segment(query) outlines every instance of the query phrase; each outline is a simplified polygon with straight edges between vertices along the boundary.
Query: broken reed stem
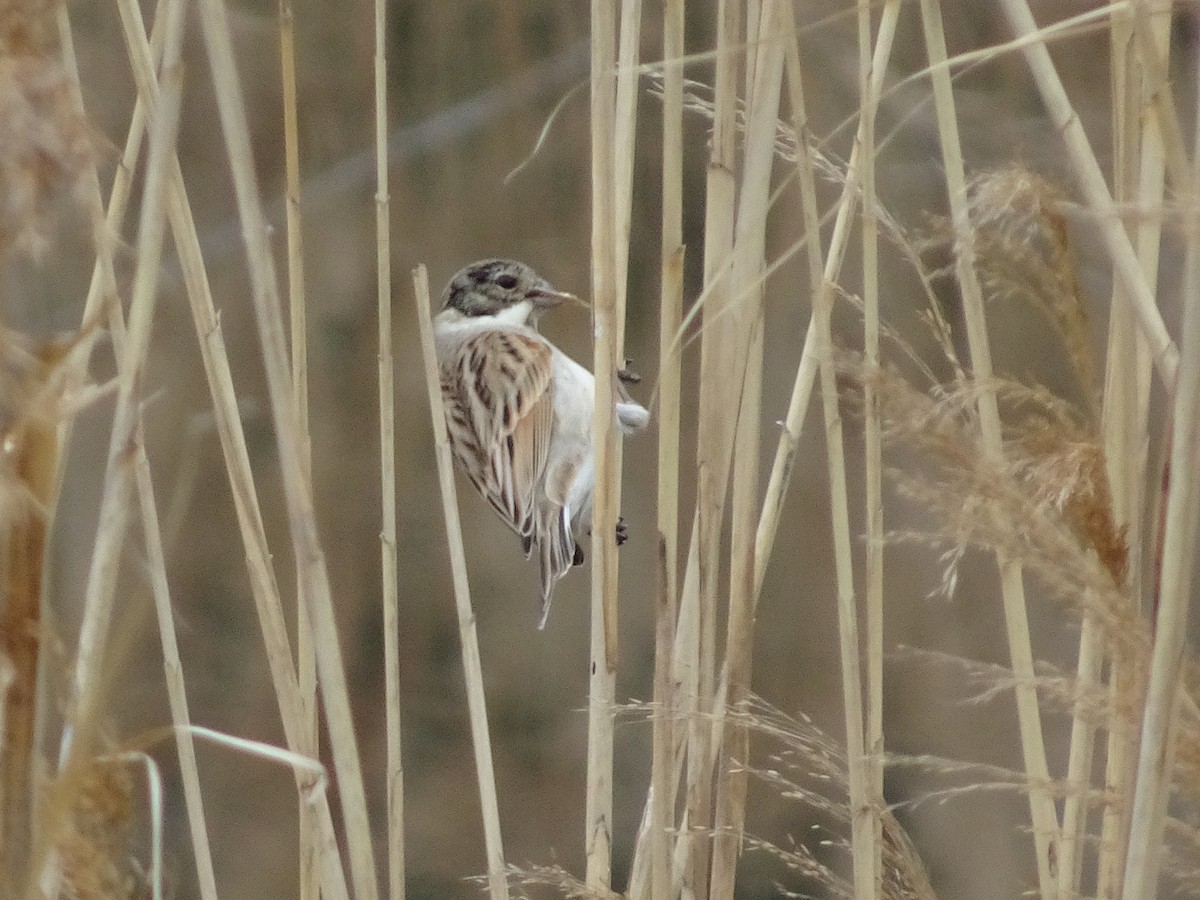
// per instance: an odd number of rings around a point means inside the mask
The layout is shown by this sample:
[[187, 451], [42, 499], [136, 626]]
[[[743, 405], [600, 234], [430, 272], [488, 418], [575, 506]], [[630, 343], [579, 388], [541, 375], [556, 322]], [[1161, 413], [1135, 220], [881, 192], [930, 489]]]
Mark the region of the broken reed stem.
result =
[[[1164, 821], [1172, 784], [1172, 766], [1187, 626], [1188, 605], [1195, 581], [1196, 542], [1200, 532], [1200, 486], [1195, 475], [1200, 463], [1200, 211], [1191, 205], [1185, 224], [1187, 242], [1182, 289], [1181, 366], [1171, 417], [1170, 475], [1163, 531], [1154, 641], [1137, 761], [1122, 897], [1131, 898], [1156, 896], [1163, 849]], [[1193, 179], [1200, 179], [1200, 154], [1193, 155]], [[1200, 120], [1196, 120], [1196, 140], [1200, 143]]]
[[[992, 379], [991, 357], [983, 299], [975, 263], [973, 227], [970, 218], [964, 168], [939, 0], [921, 0], [922, 19], [931, 75], [954, 236], [955, 271], [961, 292], [968, 345], [975, 382], [984, 386], [979, 395], [978, 412], [983, 452], [998, 457], [1004, 453], [996, 393], [988, 386]], [[1055, 869], [1061, 836], [1055, 802], [1045, 787], [1050, 781], [1038, 701], [1022, 571], [1018, 561], [997, 556], [1010, 657], [1017, 684], [1015, 691], [1024, 766], [1030, 782], [1029, 797], [1041, 897], [1050, 899], [1056, 892]]]
[[[740, 5], [733, 0], [718, 0], [713, 119], [706, 182], [703, 261], [704, 277], [700, 372], [697, 444], [697, 522], [694, 537], [698, 573], [694, 626], [697, 642], [694, 658], [695, 697], [688, 701], [689, 711], [699, 713], [688, 717], [687, 784], [687, 826], [679, 843], [686, 859], [682, 890], [701, 898], [708, 896], [709, 846], [705, 831], [712, 826], [712, 774], [709, 762], [714, 735], [711, 721], [716, 679], [716, 614], [720, 572], [721, 534], [728, 475], [727, 447], [732, 444], [732, 424], [724, 394], [730, 380], [724, 348], [730, 343], [732, 317], [720, 315], [729, 300], [729, 268], [734, 234], [738, 67], [736, 57], [741, 41]], [[685, 602], [681, 616], [691, 612]]]
[[1079, 118], [1072, 105], [1044, 42], [1037, 42], [1038, 28], [1026, 0], [998, 0], [1017, 37], [1026, 39], [1021, 48], [1055, 129], [1063, 138], [1076, 179], [1113, 262], [1116, 278], [1120, 281], [1133, 308], [1139, 326], [1145, 334], [1153, 360], [1168, 393], [1173, 394], [1179, 362], [1179, 354], [1164, 324], [1153, 293], [1145, 279], [1135, 251], [1122, 225], [1104, 177]]
[[375, 61], [376, 217], [377, 290], [379, 345], [380, 460], [382, 519], [380, 540], [385, 669], [386, 785], [389, 900], [405, 900], [404, 786], [401, 743], [398, 588], [394, 368], [392, 317], [390, 217], [388, 149], [386, 0], [375, 0]]
[[430, 403], [436, 458], [453, 580], [474, 753], [484, 830], [489, 889], [492, 900], [507, 900], [509, 895], [503, 851], [495, 780], [475, 615], [472, 610], [451, 453], [446, 426], [434, 340], [427, 271], [422, 264], [412, 271], [426, 382]]
[[675, 824], [675, 687], [672, 677], [672, 657], [678, 601], [678, 539], [681, 367], [681, 347], [675, 338], [682, 324], [684, 246], [683, 241], [683, 104], [684, 0], [665, 0], [663, 10], [663, 120], [661, 278], [659, 345], [657, 504], [658, 591], [655, 612], [655, 647], [653, 748], [651, 786], [651, 896], [663, 900], [672, 899], [672, 829]]
[[[300, 196], [300, 174], [295, 54], [295, 18], [291, 0], [279, 0], [279, 23], [281, 82], [283, 99], [285, 161], [285, 201], [292, 385], [302, 469], [308, 490], [312, 492], [311, 434], [309, 424], [308, 360], [307, 322]], [[319, 742], [316, 658], [312, 632], [304, 597], [305, 586], [302, 580], [296, 579], [296, 652], [303, 744], [297, 749], [313, 758], [319, 757]], [[311, 806], [298, 795], [299, 837], [299, 894], [302, 900], [316, 900], [319, 890], [317, 835]]]
[[591, 111], [592, 265], [595, 398], [593, 429], [596, 477], [592, 527], [591, 628], [585, 828], [586, 884], [591, 891], [607, 891], [611, 882], [613, 740], [616, 669], [617, 568], [615, 533], [619, 487], [619, 460], [613, 416], [613, 389], [621, 327], [618, 307], [624, 292], [618, 285], [617, 214], [619, 210], [616, 152], [617, 117], [615, 85], [617, 9], [616, 0], [591, 0]]
[[[868, 806], [872, 831], [873, 894], [877, 896], [882, 892], [882, 856], [884, 796], [883, 665], [883, 632], [884, 628], [883, 577], [882, 445], [880, 411], [874, 385], [868, 378], [864, 391], [864, 447], [866, 544], [865, 579], [867, 631], [866, 654], [867, 662], [865, 751], [869, 759]], [[872, 61], [872, 4], [867, 0], [858, 0], [860, 121], [862, 198], [861, 209], [864, 324], [864, 356], [869, 369], [879, 367], [880, 314], [879, 309], [877, 198], [875, 182], [875, 118], [879, 97], [873, 94]]]
[[296, 426], [276, 273], [258, 187], [245, 110], [233, 53], [228, 20], [223, 0], [200, 0], [199, 11], [217, 104], [230, 162], [252, 284], [252, 296], [278, 449], [298, 580], [306, 582], [304, 594], [312, 624], [318, 665], [318, 676], [325, 705], [356, 900], [377, 900], [378, 890], [363, 779], [325, 559], [316, 524], [311, 494], [305, 485], [299, 432]]

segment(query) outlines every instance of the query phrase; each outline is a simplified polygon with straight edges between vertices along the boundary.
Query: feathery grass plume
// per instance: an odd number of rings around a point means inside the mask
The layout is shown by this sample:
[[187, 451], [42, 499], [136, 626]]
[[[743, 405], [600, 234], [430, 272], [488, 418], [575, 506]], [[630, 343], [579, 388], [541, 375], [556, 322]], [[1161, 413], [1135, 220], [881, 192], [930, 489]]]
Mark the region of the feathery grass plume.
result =
[[1010, 299], [1024, 301], [1044, 314], [1055, 327], [1094, 421], [1099, 417], [1099, 384], [1096, 364], [1088, 336], [1085, 312], [1077, 278], [1075, 260], [1063, 208], [1067, 200], [1063, 191], [1048, 179], [1018, 164], [977, 174], [968, 184], [970, 213], [975, 230], [975, 248], [980, 281], [988, 299]]
[[124, 763], [94, 759], [75, 778], [69, 809], [56, 843], [61, 889], [59, 896], [76, 900], [131, 900], [147, 895], [145, 879], [131, 851], [132, 831], [137, 808], [132, 777]]
[[[726, 713], [781, 748], [770, 756], [769, 768], [751, 768], [750, 773], [788, 799], [798, 801], [828, 817], [842, 832], [820, 842], [849, 856], [851, 849], [849, 834], [851, 819], [847, 760], [844, 749], [806, 716], [789, 716], [757, 697], [742, 711]], [[923, 864], [905, 830], [891, 812], [885, 809], [882, 814], [882, 870], [881, 899], [886, 900], [937, 900]], [[783, 847], [761, 840], [752, 840], [750, 846], [779, 860], [792, 874], [821, 883], [833, 897], [854, 897], [854, 885], [838, 874], [804, 842]], [[802, 896], [781, 885], [784, 896]]]
[[69, 80], [57, 56], [48, 50], [54, 30], [55, 0], [30, 0], [5, 4], [0, 13], [0, 246], [38, 255], [48, 247], [47, 233], [53, 222], [57, 198], [76, 190], [93, 154], [88, 128], [72, 101]]
[[[967, 548], [1001, 553], [1018, 560], [1073, 620], [1091, 619], [1109, 656], [1127, 661], [1129, 674], [1127, 690], [1113, 697], [1078, 683], [1072, 675], [1042, 666], [1035, 685], [1049, 702], [1047, 709], [1065, 715], [1083, 715], [1110, 730], [1120, 721], [1137, 733], [1153, 643], [1153, 623], [1140, 611], [1125, 580], [1127, 549], [1122, 531], [1113, 523], [1102, 449], [1086, 416], [1044, 387], [994, 377], [987, 385], [965, 373], [952, 384], [933, 383], [919, 389], [892, 368], [867, 366], [860, 354], [843, 353], [838, 361], [851, 398], [857, 401], [863, 384], [870, 381], [879, 397], [886, 445], [916, 451], [922, 465], [888, 472], [898, 491], [933, 513], [938, 521], [930, 533], [894, 533], [891, 539], [917, 541], [949, 549], [946, 558], [953, 567]], [[1183, 696], [1174, 751], [1172, 824], [1166, 848], [1166, 865], [1176, 883], [1184, 884], [1200, 833], [1194, 823], [1200, 798], [1200, 661], [1189, 659], [1185, 666]], [[974, 405], [983, 389], [996, 393], [1005, 427], [1003, 457], [981, 453]], [[1122, 803], [1123, 799], [1086, 786], [1063, 784], [1041, 786], [1060, 797], [1082, 789], [1089, 805]], [[993, 687], [979, 696], [1015, 686], [1014, 675], [983, 674]], [[1085, 834], [1084, 845], [1096, 853], [1097, 837]], [[986, 788], [982, 783], [955, 792]], [[970, 672], [972, 663], [957, 661]]]

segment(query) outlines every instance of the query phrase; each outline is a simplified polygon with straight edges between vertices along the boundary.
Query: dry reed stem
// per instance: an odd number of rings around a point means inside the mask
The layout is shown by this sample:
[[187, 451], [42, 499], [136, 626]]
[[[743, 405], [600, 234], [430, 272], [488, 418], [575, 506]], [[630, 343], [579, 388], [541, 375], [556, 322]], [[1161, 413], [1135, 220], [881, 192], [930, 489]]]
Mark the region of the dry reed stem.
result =
[[[1187, 220], [1187, 246], [1181, 294], [1183, 310], [1180, 375], [1172, 409], [1169, 473], [1159, 569], [1154, 639], [1137, 762], [1122, 895], [1125, 899], [1156, 896], [1163, 851], [1164, 818], [1171, 793], [1176, 736], [1178, 732], [1188, 608], [1195, 577], [1196, 543], [1200, 526], [1200, 486], [1194, 474], [1200, 469], [1200, 223], [1200, 213], [1193, 207]], [[1200, 178], [1200, 154], [1195, 154], [1192, 178]]]
[[[865, 749], [869, 759], [868, 802], [872, 818], [873, 838], [874, 894], [880, 895], [883, 883], [882, 857], [884, 796], [883, 665], [884, 595], [881, 425], [878, 404], [869, 383], [864, 392], [864, 446], [866, 542], [865, 580], [867, 632], [866, 648], [867, 668], [866, 695], [867, 707]], [[880, 340], [877, 203], [875, 181], [875, 118], [879, 101], [873, 92], [871, 3], [860, 0], [858, 7], [860, 122], [862, 200], [861, 205], [864, 338], [864, 355], [869, 365], [878, 364]]]
[[219, 113], [230, 162], [252, 284], [252, 295], [282, 473], [298, 580], [306, 582], [305, 596], [313, 628], [320, 686], [324, 697], [356, 900], [376, 900], [378, 892], [364, 786], [326, 565], [316, 525], [311, 495], [306, 488], [300, 446], [301, 437], [296, 426], [276, 274], [258, 187], [246, 118], [223, 0], [202, 0], [200, 16]]
[[[173, 723], [186, 725], [190, 722], [182, 666], [179, 656], [165, 570], [165, 556], [161, 540], [148, 463], [140, 436], [137, 442], [136, 479], [164, 659], [164, 668]], [[205, 900], [216, 900], [215, 874], [209, 845], [194, 749], [189, 732], [185, 732], [177, 745], [194, 859], [201, 897]], [[106, 226], [103, 202], [96, 168], [92, 164], [83, 175], [83, 185], [92, 225], [98, 277], [92, 287], [103, 286], [103, 295], [117, 296], [113, 268], [113, 239]], [[72, 98], [79, 115], [83, 116], [83, 105], [71, 26], [65, 5], [58, 5], [56, 16], [63, 63], [71, 82]], [[124, 353], [124, 329], [120, 308], [115, 303], [110, 312], [114, 342], [118, 355]], [[102, 296], [99, 290], [88, 298]], [[159, 29], [160, 40], [166, 29]], [[135, 119], [144, 119], [135, 111]], [[140, 143], [141, 124], [137, 128]], [[143, 109], [139, 101], [136, 110]]]
[[1155, 365], [1168, 392], [1173, 393], [1179, 362], [1179, 354], [1167, 331], [1157, 307], [1154, 295], [1145, 279], [1135, 251], [1123, 227], [1104, 178], [1081, 122], [1074, 110], [1044, 42], [1037, 41], [1039, 31], [1026, 0], [1000, 0], [1000, 4], [1014, 31], [1024, 41], [1021, 48], [1055, 128], [1063, 137], [1075, 176], [1100, 230], [1115, 269], [1115, 275], [1121, 282], [1133, 307], [1139, 326], [1146, 336]]
[[[713, 706], [715, 735], [720, 737], [722, 749], [718, 759], [710, 897], [732, 897], [745, 811], [746, 779], [744, 769], [748, 762], [748, 732], [739, 722], [723, 722], [725, 707], [739, 709], [748, 696], [752, 659], [752, 634], [754, 618], [754, 560], [757, 511], [762, 379], [762, 306], [766, 233], [785, 54], [778, 0], [766, 0], [761, 9], [752, 87], [748, 89], [749, 101], [731, 268], [727, 283], [726, 308], [732, 309], [724, 347], [723, 391], [714, 391], [714, 399], [724, 405], [726, 422], [736, 422], [736, 430], [720, 437], [730, 443], [718, 448], [718, 464], [727, 470], [732, 467], [732, 538], [729, 613], [724, 671], [725, 701], [720, 708]], [[706, 328], [708, 314], [720, 312], [706, 307]]]
[[[295, 17], [291, 0], [279, 0], [279, 33], [285, 157], [285, 202], [292, 386], [303, 471], [308, 490], [312, 491], [311, 435], [309, 421], [307, 306], [304, 279], [304, 257], [300, 200], [300, 172], [295, 53]], [[297, 749], [311, 757], [319, 756], [319, 734], [316, 659], [311, 626], [304, 598], [305, 585], [298, 579], [296, 585], [296, 656], [298, 668], [298, 694], [304, 744]], [[298, 797], [299, 833], [299, 896], [304, 900], [316, 900], [319, 884], [316, 828], [310, 806]]]
[[473, 745], [484, 829], [489, 889], [492, 900], [507, 900], [509, 891], [504, 860], [493, 764], [475, 616], [472, 610], [451, 453], [445, 421], [439, 373], [434, 342], [427, 273], [423, 265], [412, 272], [425, 373], [431, 411], [436, 457], [453, 579]]
[[[963, 162], [940, 9], [937, 0], [922, 0], [921, 7], [955, 240], [955, 269], [961, 292], [972, 367], [976, 381], [985, 384], [992, 378], [991, 358], [982, 296], [976, 268], [973, 227], [970, 217]], [[1016, 694], [1018, 718], [1024, 764], [1031, 783], [1029, 795], [1041, 895], [1044, 899], [1054, 896], [1056, 887], [1054, 866], [1059, 854], [1060, 827], [1053, 801], [1039, 786], [1050, 781], [1036, 689], [1033, 685], [1033, 662], [1021, 564], [998, 552], [1003, 607], [1012, 666], [1020, 682]], [[998, 456], [1003, 453], [999, 413], [995, 395], [985, 387], [978, 399], [979, 422], [984, 452]]]
[[217, 896], [213, 861], [207, 833], [206, 821], [195, 753], [183, 668], [175, 632], [174, 611], [170, 594], [164, 553], [149, 464], [141, 434], [138, 434], [135, 464], [138, 493], [145, 546], [163, 657], [164, 673], [173, 725], [177, 735], [176, 745], [192, 843], [193, 861], [196, 868], [201, 900], [216, 900]]
[[[683, 241], [683, 104], [684, 0], [665, 0], [663, 9], [663, 119], [661, 278], [659, 341], [657, 509], [658, 583], [655, 617], [654, 701], [659, 712], [653, 725], [651, 792], [651, 896], [657, 900], [671, 900], [672, 896], [672, 828], [675, 824], [676, 694], [671, 672], [678, 601], [678, 537], [680, 436], [681, 350], [674, 339], [682, 324], [684, 246]], [[631, 879], [631, 896], [640, 900], [635, 880]]]
[[386, 7], [385, 0], [375, 0], [375, 61], [376, 215], [377, 292], [379, 344], [378, 356], [382, 524], [380, 539], [385, 668], [386, 787], [389, 900], [405, 900], [404, 788], [401, 746], [398, 581], [397, 550], [395, 412], [392, 316], [390, 216], [388, 151]]
[[[143, 427], [139, 413], [138, 434], [136, 441], [135, 475], [152, 590], [159, 627], [166, 683], [173, 724], [179, 728], [177, 747], [195, 865], [201, 897], [205, 900], [217, 900], [215, 876], [190, 725], [186, 688], [174, 625], [174, 613], [170, 597], [164, 552], [149, 466], [140, 432]], [[85, 175], [85, 189], [95, 237], [96, 263], [105, 294], [115, 298], [117, 291], [112, 260], [113, 242], [105, 228], [104, 211], [97, 170], [93, 165]], [[57, 20], [64, 64], [71, 77], [77, 106], [82, 115], [82, 100], [71, 26], [64, 6], [59, 6]], [[120, 357], [126, 352], [124, 323], [119, 306], [114, 304], [109, 312], [115, 353]]]
[[[1146, 339], [1137, 327], [1133, 307], [1121, 295], [1121, 284], [1114, 280], [1110, 305], [1101, 427], [1115, 524], [1125, 529], [1129, 558], [1127, 584], [1142, 585], [1143, 518], [1141, 514], [1146, 472], [1147, 431], [1152, 364]], [[1114, 118], [1114, 199], [1119, 206], [1136, 200], [1145, 186], [1159, 185], [1153, 196], [1162, 196], [1162, 154], [1153, 120], [1143, 116], [1144, 87], [1134, 51], [1131, 16], [1127, 10], [1113, 12], [1110, 27], [1110, 44], [1113, 63], [1112, 103]], [[1130, 809], [1127, 803], [1105, 805], [1101, 829], [1096, 892], [1099, 898], [1114, 899], [1123, 880], [1124, 849]], [[1106, 743], [1105, 789], [1114, 796], [1125, 797], [1132, 777], [1134, 726], [1125, 716], [1113, 714]], [[1140, 218], [1126, 227], [1132, 232], [1136, 251], [1151, 293], [1157, 293], [1160, 228], [1157, 217]], [[1130, 685], [1130, 661], [1119, 654], [1112, 658], [1109, 682], [1110, 702], [1114, 707], [1125, 699]]]
[[165, 35], [163, 70], [170, 82], [158, 104], [149, 135], [149, 158], [137, 240], [138, 262], [134, 278], [127, 332], [126, 353], [118, 357], [118, 393], [105, 472], [97, 533], [89, 570], [73, 680], [73, 692], [68, 704], [60, 756], [62, 760], [87, 758], [84, 749], [72, 747], [80, 729], [94, 722], [93, 711], [86, 706], [86, 698], [94, 698], [93, 689], [98, 685], [111, 621], [120, 554], [126, 535], [133, 484], [130, 450], [135, 444], [143, 374], [157, 294], [157, 280], [164, 235], [166, 182], [172, 155], [182, 89], [180, 55], [184, 19], [181, 0], [175, 0], [164, 7]]
[[[174, 160], [168, 187], [168, 211], [212, 400], [215, 419], [247, 561], [247, 566], [286, 739], [293, 751], [302, 744], [297, 676], [256, 492], [238, 402], [220, 326], [210, 290], [196, 230], [178, 163]], [[128, 174], [136, 161], [144, 117], [137, 112], [154, 105], [157, 90], [151, 62], [152, 50], [136, 8], [127, 1], [118, 5], [125, 24], [131, 62], [139, 92], [121, 166], [114, 182], [107, 220], [111, 227], [121, 220], [129, 194]], [[339, 853], [324, 852], [321, 860], [322, 890], [332, 898], [348, 896]], [[321, 848], [336, 848], [327, 796], [322, 792], [315, 800]], [[306, 796], [312, 791], [308, 771], [296, 769], [297, 789]], [[97, 268], [88, 297], [101, 294], [102, 281]]]
[[[728, 278], [734, 233], [737, 114], [736, 92], [738, 79], [735, 54], [741, 43], [740, 5], [731, 0], [718, 0], [713, 121], [706, 181], [703, 260], [704, 280], [697, 448], [697, 525], [693, 539], [697, 544], [698, 588], [695, 626], [698, 639], [695, 660], [695, 709], [707, 716], [713, 709], [716, 666], [715, 634], [720, 565], [720, 542], [728, 475], [728, 449], [732, 440], [732, 425], [725, 396], [730, 381], [724, 348], [728, 346], [732, 319], [720, 314], [730, 301]], [[702, 898], [708, 895], [709, 847], [702, 832], [711, 826], [712, 771], [708, 761], [714, 736], [710, 723], [699, 716], [689, 719], [687, 766], [687, 830], [679, 844], [687, 860], [682, 889]]]

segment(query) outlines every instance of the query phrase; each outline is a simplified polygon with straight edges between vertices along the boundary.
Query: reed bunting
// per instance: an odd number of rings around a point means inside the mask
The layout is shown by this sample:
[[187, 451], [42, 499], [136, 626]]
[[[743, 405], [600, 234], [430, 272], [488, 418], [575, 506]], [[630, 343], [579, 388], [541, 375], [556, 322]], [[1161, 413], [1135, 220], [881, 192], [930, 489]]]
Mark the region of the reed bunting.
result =
[[[571, 567], [585, 560], [579, 537], [590, 529], [595, 475], [592, 433], [595, 392], [593, 375], [536, 332], [540, 315], [574, 296], [552, 286], [527, 265], [515, 260], [491, 259], [471, 263], [454, 275], [443, 293], [441, 309], [433, 324], [447, 424], [453, 455], [471, 482], [520, 538], [527, 558], [537, 549], [541, 578], [541, 610], [538, 629], [545, 625], [555, 584]], [[619, 383], [615, 414], [618, 427], [624, 434], [642, 429], [649, 420], [648, 410], [630, 399]], [[625, 540], [624, 524], [618, 523], [618, 544]]]

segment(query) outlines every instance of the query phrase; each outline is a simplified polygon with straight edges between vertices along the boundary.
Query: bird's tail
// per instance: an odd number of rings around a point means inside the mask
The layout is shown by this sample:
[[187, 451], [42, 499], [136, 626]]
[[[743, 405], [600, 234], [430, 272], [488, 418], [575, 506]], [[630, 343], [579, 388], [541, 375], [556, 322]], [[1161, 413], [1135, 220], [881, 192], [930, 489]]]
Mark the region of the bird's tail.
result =
[[557, 582], [571, 567], [576, 554], [575, 540], [571, 530], [569, 511], [564, 507], [548, 505], [548, 509], [538, 510], [535, 528], [535, 541], [539, 551], [541, 582], [541, 612], [537, 629], [543, 629], [548, 617], [554, 588]]

